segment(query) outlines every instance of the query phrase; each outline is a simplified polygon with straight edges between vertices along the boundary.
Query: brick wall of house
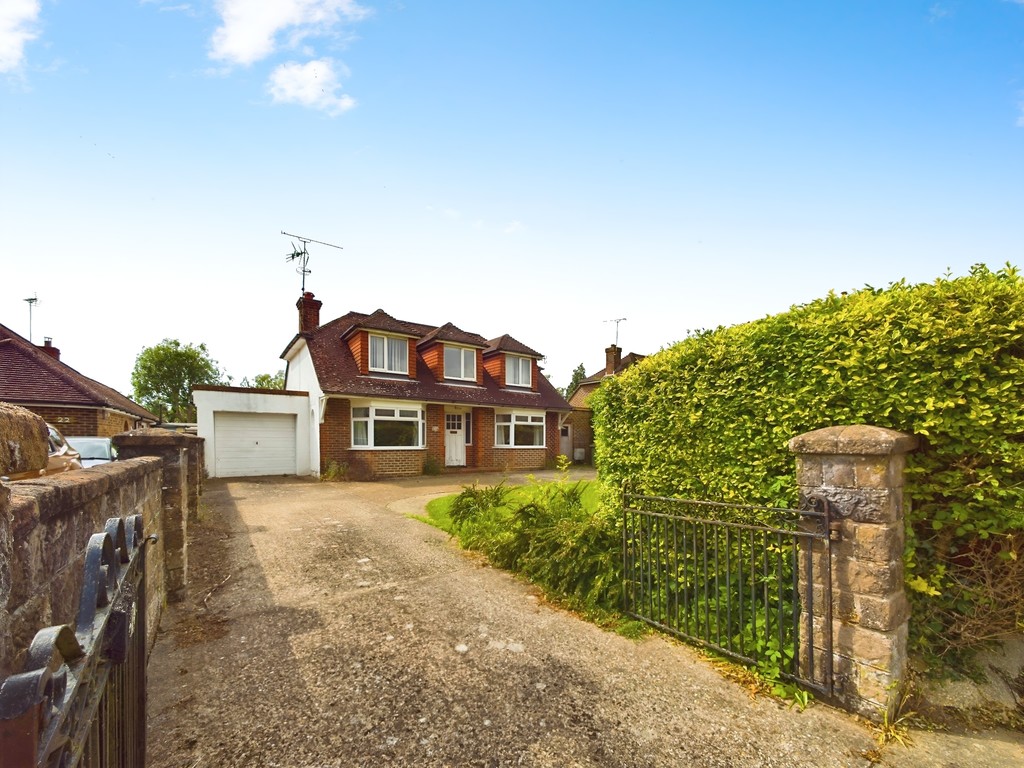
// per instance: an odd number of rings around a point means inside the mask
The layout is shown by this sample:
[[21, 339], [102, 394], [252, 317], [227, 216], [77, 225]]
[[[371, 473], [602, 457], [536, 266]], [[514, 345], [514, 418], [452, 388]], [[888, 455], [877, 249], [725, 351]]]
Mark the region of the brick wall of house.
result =
[[493, 451], [494, 455], [494, 465], [492, 469], [496, 471], [524, 471], [544, 469], [548, 462], [549, 449], [543, 448], [511, 448], [495, 447]]
[[585, 450], [584, 462], [593, 463], [593, 440], [592, 412], [588, 409], [573, 409], [569, 419], [571, 426], [573, 455], [569, 457], [575, 459], [575, 450], [581, 448]]
[[444, 405], [428, 404], [426, 408], [426, 455], [437, 461], [440, 467], [445, 467], [445, 422]]
[[349, 456], [351, 444], [351, 400], [333, 398], [328, 400], [325, 415], [324, 423], [320, 425], [320, 473], [326, 472], [333, 462], [342, 467], [349, 463]]
[[489, 408], [474, 408], [473, 413], [474, 446], [476, 450], [476, 466], [481, 469], [492, 469], [496, 467], [494, 427], [495, 423], [493, 410]]
[[360, 479], [369, 479], [383, 477], [414, 476], [422, 474], [424, 462], [427, 452], [423, 450], [354, 450], [349, 452], [350, 458], [350, 477], [354, 474]]
[[539, 378], [541, 374], [539, 363], [535, 358], [531, 362], [531, 389], [535, 392], [539, 390]]
[[82, 408], [53, 406], [32, 406], [25, 409], [40, 416], [55, 427], [65, 436], [92, 436], [109, 437], [133, 429], [138, 423], [128, 415], [105, 409], [80, 407]]
[[579, 385], [569, 400], [569, 404], [575, 408], [584, 408], [588, 407], [589, 398], [598, 387], [597, 383]]

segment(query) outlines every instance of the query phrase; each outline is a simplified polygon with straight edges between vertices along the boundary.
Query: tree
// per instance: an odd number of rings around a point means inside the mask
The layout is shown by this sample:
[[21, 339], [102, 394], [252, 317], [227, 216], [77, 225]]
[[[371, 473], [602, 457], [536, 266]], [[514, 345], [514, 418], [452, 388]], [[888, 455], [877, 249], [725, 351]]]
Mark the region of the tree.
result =
[[145, 348], [137, 356], [131, 378], [135, 400], [159, 417], [161, 421], [182, 422], [192, 422], [196, 420], [196, 410], [191, 401], [192, 386], [204, 384], [213, 385], [228, 383], [217, 362], [211, 358], [205, 344], [193, 345], [182, 345], [178, 340], [164, 339], [160, 344]]
[[563, 392], [563, 396], [570, 397], [582, 381], [586, 379], [584, 364], [580, 363], [573, 371], [570, 381], [568, 385]]
[[244, 377], [239, 384], [243, 387], [251, 387], [267, 389], [283, 389], [285, 382], [285, 371], [282, 369], [275, 374], [262, 373], [255, 376], [251, 383], [248, 377]]

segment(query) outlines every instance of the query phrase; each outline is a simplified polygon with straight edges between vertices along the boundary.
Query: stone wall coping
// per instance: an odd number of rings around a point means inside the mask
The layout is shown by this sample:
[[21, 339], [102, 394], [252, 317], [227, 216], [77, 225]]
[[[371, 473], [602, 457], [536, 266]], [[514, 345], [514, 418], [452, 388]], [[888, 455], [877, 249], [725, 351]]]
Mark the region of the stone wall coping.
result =
[[919, 440], [916, 436], [886, 428], [867, 425], [840, 425], [815, 430], [792, 438], [787, 445], [792, 453], [814, 455], [876, 455], [880, 456], [904, 454], [917, 448]]
[[79, 509], [124, 483], [132, 481], [161, 468], [163, 460], [158, 457], [141, 457], [133, 459], [111, 462], [86, 469], [70, 471], [48, 476], [5, 484], [11, 493], [10, 506], [15, 528], [19, 528], [26, 522], [25, 518], [38, 516], [41, 521], [73, 514]]
[[143, 429], [134, 430], [116, 435], [113, 440], [118, 447], [136, 447], [141, 446], [164, 447], [186, 447], [204, 439], [194, 435], [158, 428]]

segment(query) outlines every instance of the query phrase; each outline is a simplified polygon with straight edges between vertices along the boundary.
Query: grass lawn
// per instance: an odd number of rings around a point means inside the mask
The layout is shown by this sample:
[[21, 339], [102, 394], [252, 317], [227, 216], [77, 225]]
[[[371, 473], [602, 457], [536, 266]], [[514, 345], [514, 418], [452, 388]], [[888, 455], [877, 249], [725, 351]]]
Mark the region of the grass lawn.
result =
[[[415, 518], [454, 535], [455, 533], [449, 511], [458, 493], [431, 500], [426, 507], [426, 514]], [[510, 487], [510, 491], [505, 506], [509, 511], [532, 501], [543, 495], [546, 488], [555, 483], [533, 483], [528, 485]], [[599, 503], [599, 492], [598, 483], [591, 481], [580, 481], [583, 490], [581, 498], [586, 511], [592, 513], [597, 511]]]

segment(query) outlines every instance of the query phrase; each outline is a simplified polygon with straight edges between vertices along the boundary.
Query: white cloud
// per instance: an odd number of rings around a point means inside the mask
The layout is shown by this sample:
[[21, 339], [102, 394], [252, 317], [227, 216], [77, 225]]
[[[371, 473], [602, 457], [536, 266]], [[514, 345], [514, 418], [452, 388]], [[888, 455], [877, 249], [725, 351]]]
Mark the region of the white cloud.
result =
[[24, 59], [24, 46], [39, 36], [34, 28], [40, 13], [40, 0], [3, 0], [0, 4], [0, 73], [13, 71], [21, 65]]
[[504, 235], [510, 235], [518, 232], [523, 230], [523, 226], [521, 222], [517, 220], [514, 220], [506, 225], [502, 230]]
[[1024, 128], [1024, 94], [1022, 94], [1021, 99], [1018, 103], [1019, 113], [1016, 123], [1018, 127]]
[[288, 62], [275, 68], [269, 77], [268, 90], [275, 103], [291, 103], [320, 110], [334, 116], [353, 108], [356, 103], [352, 97], [339, 93], [341, 87], [332, 60], [325, 58], [301, 64], [296, 62]]
[[274, 54], [280, 45], [279, 38], [284, 35], [287, 46], [297, 47], [308, 37], [335, 34], [343, 23], [361, 20], [371, 12], [352, 0], [219, 0], [215, 3], [223, 23], [214, 32], [211, 42], [210, 58], [234, 64], [248, 65]]

